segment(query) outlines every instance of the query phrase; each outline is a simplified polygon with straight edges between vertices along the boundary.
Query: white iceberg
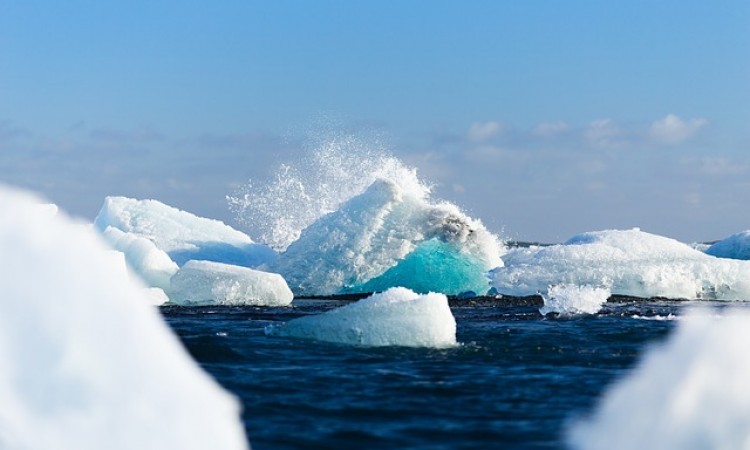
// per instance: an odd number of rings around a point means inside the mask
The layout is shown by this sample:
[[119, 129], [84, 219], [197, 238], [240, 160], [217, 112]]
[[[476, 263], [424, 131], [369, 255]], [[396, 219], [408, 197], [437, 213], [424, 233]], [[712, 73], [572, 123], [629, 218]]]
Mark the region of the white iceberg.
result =
[[571, 447], [580, 450], [610, 449], [615, 450], [658, 449], [666, 450], [741, 449], [750, 448], [750, 390], [747, 383], [750, 378], [750, 360], [747, 356], [747, 344], [750, 340], [750, 314], [746, 311], [725, 311], [726, 317], [713, 317], [704, 312], [690, 314], [678, 323], [677, 328], [666, 343], [649, 350], [635, 369], [612, 387], [607, 390], [592, 416], [576, 423], [568, 432], [568, 441]]
[[298, 318], [280, 325], [270, 326], [265, 330], [268, 334], [287, 337], [310, 339], [343, 344], [367, 346], [389, 346], [432, 347], [443, 348], [457, 345], [456, 338], [456, 322], [450, 310], [446, 295], [433, 293], [419, 295], [408, 289], [397, 287], [345, 306], [317, 315]]
[[611, 294], [609, 289], [600, 287], [571, 285], [557, 285], [549, 287], [545, 294], [542, 294], [544, 304], [540, 311], [541, 315], [545, 315], [553, 313], [562, 316], [572, 316], [584, 314], [596, 314], [606, 302]]
[[124, 232], [117, 228], [108, 226], [102, 234], [107, 242], [116, 250], [124, 253], [128, 267], [144, 281], [147, 285], [165, 290], [170, 288], [170, 278], [176, 273], [179, 267], [165, 252], [161, 250], [150, 240], [139, 236], [133, 233]]
[[614, 294], [644, 297], [656, 297], [721, 300], [750, 300], [750, 262], [716, 258], [703, 253], [675, 240], [634, 229], [630, 230], [613, 230], [584, 233], [573, 237], [564, 244], [538, 248], [513, 251], [504, 256], [505, 266], [491, 271], [492, 286], [500, 293], [511, 295], [530, 295], [546, 292], [549, 286], [567, 284], [607, 288]]
[[293, 301], [293, 294], [282, 276], [278, 274], [259, 271], [248, 268], [207, 261], [190, 260], [172, 277], [169, 296], [172, 303], [186, 305], [239, 305], [262, 306], [287, 306]]
[[249, 236], [228, 226], [221, 221], [199, 217], [187, 212], [172, 207], [155, 200], [139, 200], [122, 197], [107, 197], [94, 223], [99, 230], [104, 232], [109, 226], [150, 240], [160, 249], [167, 253], [172, 260], [180, 266], [192, 259], [207, 260], [249, 267], [257, 267], [275, 260], [276, 252], [264, 245], [254, 243]]
[[732, 235], [715, 243], [706, 249], [705, 253], [716, 257], [743, 260], [750, 260], [750, 230], [746, 230]]
[[481, 223], [466, 216], [454, 205], [446, 203], [431, 204], [424, 193], [405, 190], [395, 183], [387, 180], [376, 180], [365, 192], [350, 199], [334, 212], [322, 217], [303, 230], [299, 238], [288, 247], [270, 267], [272, 271], [282, 274], [297, 295], [321, 295], [341, 293], [382, 291], [392, 286], [403, 286], [422, 293], [433, 291], [454, 295], [467, 290], [484, 293], [489, 289], [488, 271], [500, 265], [501, 246], [495, 236], [488, 232]]
[[247, 442], [239, 415], [239, 403], [198, 367], [166, 325], [155, 308], [147, 305], [142, 284], [130, 280], [122, 267], [122, 259], [115, 258], [98, 235], [89, 228], [74, 224], [61, 213], [43, 216], [35, 208], [36, 200], [0, 186], [0, 273], [0, 417], [0, 449], [204, 449], [208, 448], [247, 449]]

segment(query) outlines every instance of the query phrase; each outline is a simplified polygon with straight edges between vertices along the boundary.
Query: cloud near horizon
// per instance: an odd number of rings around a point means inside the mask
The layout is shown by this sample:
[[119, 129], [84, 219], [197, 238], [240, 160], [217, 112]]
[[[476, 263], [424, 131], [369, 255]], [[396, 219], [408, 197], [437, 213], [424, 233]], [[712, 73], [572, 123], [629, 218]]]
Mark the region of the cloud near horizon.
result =
[[487, 122], [479, 122], [471, 125], [468, 131], [468, 139], [473, 142], [485, 142], [503, 133], [505, 126], [499, 122], [495, 121], [489, 121]]
[[673, 114], [669, 114], [663, 118], [655, 121], [651, 125], [649, 131], [649, 135], [657, 142], [670, 145], [681, 143], [694, 137], [698, 132], [709, 124], [708, 120], [703, 118], [696, 118], [685, 120]]

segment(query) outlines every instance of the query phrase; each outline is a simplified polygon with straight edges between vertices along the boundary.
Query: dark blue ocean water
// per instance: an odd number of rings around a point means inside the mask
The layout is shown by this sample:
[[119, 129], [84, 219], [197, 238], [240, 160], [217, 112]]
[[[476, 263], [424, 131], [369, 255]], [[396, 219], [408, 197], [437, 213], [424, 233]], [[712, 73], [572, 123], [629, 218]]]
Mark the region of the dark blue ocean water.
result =
[[196, 360], [224, 386], [239, 397], [244, 405], [243, 421], [254, 450], [318, 448], [362, 449], [412, 449], [564, 448], [562, 434], [567, 423], [589, 411], [606, 387], [634, 365], [647, 344], [663, 340], [677, 322], [670, 320], [652, 320], [672, 314], [680, 314], [685, 305], [666, 302], [643, 302], [608, 304], [599, 315], [570, 319], [543, 318], [535, 307], [483, 306], [452, 307], [458, 325], [457, 338], [463, 345], [453, 349], [365, 348], [266, 336], [263, 328], [272, 323], [321, 312], [341, 304], [334, 301], [295, 301], [293, 308], [163, 308], [163, 314]]

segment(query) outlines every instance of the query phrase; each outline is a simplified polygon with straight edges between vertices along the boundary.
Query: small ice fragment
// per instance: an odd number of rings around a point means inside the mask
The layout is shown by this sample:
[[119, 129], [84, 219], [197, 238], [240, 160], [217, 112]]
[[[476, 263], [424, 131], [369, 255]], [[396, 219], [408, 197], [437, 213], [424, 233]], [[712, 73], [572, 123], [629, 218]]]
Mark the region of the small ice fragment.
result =
[[359, 301], [319, 315], [302, 317], [280, 325], [267, 327], [265, 333], [280, 336], [302, 338], [353, 345], [374, 346], [443, 347], [456, 346], [456, 322], [450, 310], [446, 295], [434, 293], [421, 295], [403, 287], [396, 287]]
[[539, 310], [542, 315], [555, 313], [561, 316], [571, 316], [583, 314], [596, 314], [606, 302], [610, 295], [609, 289], [600, 287], [569, 285], [556, 285], [549, 288], [546, 294], [541, 294], [545, 305]]

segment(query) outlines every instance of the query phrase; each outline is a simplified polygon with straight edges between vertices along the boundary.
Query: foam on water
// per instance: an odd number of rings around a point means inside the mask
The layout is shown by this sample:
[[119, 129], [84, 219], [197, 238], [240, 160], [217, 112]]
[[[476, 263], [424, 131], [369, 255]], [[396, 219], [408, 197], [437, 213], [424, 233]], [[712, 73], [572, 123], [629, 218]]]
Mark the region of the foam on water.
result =
[[245, 449], [247, 444], [239, 414], [239, 404], [198, 367], [162, 320], [157, 310], [147, 304], [143, 285], [130, 280], [124, 268], [124, 258], [106, 246], [100, 236], [89, 227], [72, 223], [64, 213], [46, 214], [37, 207], [37, 200], [6, 188], [0, 189], [0, 302], [0, 449], [204, 449], [208, 448]]
[[456, 322], [450, 310], [446, 295], [433, 293], [420, 295], [401, 287], [390, 289], [354, 303], [318, 315], [302, 317], [280, 325], [267, 327], [266, 332], [271, 335], [309, 339], [352, 345], [373, 346], [446, 347], [456, 346]]
[[350, 135], [335, 135], [328, 134], [310, 138], [310, 152], [296, 161], [288, 164], [282, 164], [270, 180], [252, 181], [227, 198], [230, 208], [236, 214], [236, 219], [254, 239], [264, 243], [279, 251], [283, 251], [300, 236], [302, 230], [323, 216], [338, 209], [341, 204], [365, 191], [375, 180], [382, 179], [395, 183], [404, 191], [417, 198], [426, 198], [430, 192], [430, 187], [418, 178], [415, 169], [406, 166], [397, 158], [389, 154], [382, 144]]
[[750, 449], [750, 391], [747, 384], [750, 377], [750, 360], [747, 356], [747, 343], [750, 339], [750, 312], [737, 310], [718, 318], [702, 312], [693, 313], [678, 322], [677, 329], [664, 344], [649, 350], [636, 369], [607, 391], [592, 416], [575, 424], [569, 431], [568, 440], [572, 447], [581, 450], [606, 448], [616, 450], [653, 448], [666, 450], [731, 449]]
[[574, 285], [556, 285], [549, 288], [545, 294], [541, 294], [545, 305], [539, 310], [542, 315], [552, 314], [553, 313], [562, 316], [573, 316], [583, 314], [596, 314], [607, 301], [611, 294], [608, 288], [595, 287], [586, 285], [582, 286]]

